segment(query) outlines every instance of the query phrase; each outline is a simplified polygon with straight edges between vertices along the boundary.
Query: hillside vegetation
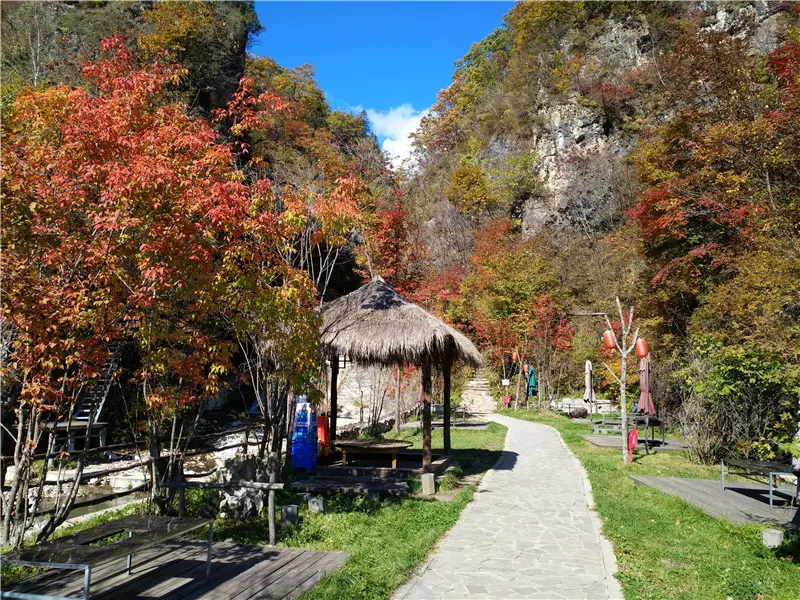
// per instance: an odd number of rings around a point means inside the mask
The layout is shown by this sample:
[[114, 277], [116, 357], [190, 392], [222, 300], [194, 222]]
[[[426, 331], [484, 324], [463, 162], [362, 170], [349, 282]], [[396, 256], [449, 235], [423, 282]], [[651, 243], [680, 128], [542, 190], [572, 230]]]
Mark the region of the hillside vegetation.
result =
[[[650, 344], [656, 372], [656, 398], [663, 412], [690, 437], [697, 456], [710, 461], [731, 450], [768, 456], [784, 454], [795, 431], [800, 359], [800, 113], [800, 11], [791, 2], [710, 3], [538, 2], [517, 4], [493, 33], [474, 45], [456, 65], [451, 85], [443, 90], [416, 135], [418, 167], [408, 186], [410, 215], [427, 242], [428, 276], [417, 295], [479, 338], [499, 369], [508, 370], [511, 351], [518, 348], [540, 376], [540, 404], [582, 391], [584, 359], [606, 360], [597, 343], [604, 321], [575, 314], [603, 311], [615, 316], [614, 298], [636, 307], [637, 324]], [[617, 383], [595, 362], [603, 393], [615, 399]]]

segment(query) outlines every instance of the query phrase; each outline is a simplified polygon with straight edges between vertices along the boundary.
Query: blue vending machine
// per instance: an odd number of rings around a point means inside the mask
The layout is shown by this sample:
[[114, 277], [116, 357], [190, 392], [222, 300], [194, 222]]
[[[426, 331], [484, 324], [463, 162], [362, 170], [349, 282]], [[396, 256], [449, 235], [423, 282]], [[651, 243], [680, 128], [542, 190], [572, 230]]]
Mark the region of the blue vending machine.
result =
[[296, 401], [294, 427], [292, 438], [292, 463], [294, 467], [304, 469], [310, 472], [316, 464], [317, 454], [317, 440], [316, 411], [308, 401], [307, 396], [298, 396]]

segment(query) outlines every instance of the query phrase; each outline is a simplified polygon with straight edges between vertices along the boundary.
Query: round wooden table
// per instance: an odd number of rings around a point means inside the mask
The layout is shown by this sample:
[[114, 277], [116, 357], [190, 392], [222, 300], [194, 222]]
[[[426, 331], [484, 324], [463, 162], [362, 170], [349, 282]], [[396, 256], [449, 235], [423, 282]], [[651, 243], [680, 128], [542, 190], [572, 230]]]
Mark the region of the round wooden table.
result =
[[364, 455], [387, 454], [391, 456], [393, 470], [397, 468], [397, 455], [400, 450], [405, 449], [413, 445], [411, 441], [395, 440], [342, 440], [336, 442], [336, 448], [342, 451], [342, 465], [348, 465], [348, 454], [353, 455]]

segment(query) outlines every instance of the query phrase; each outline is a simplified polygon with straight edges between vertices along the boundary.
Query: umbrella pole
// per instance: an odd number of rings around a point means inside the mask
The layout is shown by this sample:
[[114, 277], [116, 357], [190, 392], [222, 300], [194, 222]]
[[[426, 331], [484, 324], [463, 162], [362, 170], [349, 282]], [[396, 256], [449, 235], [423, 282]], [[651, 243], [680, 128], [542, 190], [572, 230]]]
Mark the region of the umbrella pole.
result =
[[432, 385], [431, 378], [431, 362], [428, 356], [423, 361], [421, 372], [421, 383], [423, 399], [422, 408], [423, 450], [423, 461], [422, 465], [423, 471], [430, 471], [432, 461], [431, 436], [431, 389]]

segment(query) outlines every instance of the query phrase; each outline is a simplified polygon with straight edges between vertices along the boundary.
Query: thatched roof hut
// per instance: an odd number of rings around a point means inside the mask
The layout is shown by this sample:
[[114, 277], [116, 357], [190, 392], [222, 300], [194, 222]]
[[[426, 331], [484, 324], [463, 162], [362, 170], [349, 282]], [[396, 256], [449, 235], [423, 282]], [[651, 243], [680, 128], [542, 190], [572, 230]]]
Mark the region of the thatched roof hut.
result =
[[350, 360], [367, 365], [421, 364], [427, 356], [434, 364], [442, 365], [446, 357], [477, 367], [482, 365], [481, 354], [472, 342], [462, 334], [419, 306], [412, 303], [398, 293], [379, 276], [354, 292], [322, 306], [322, 343], [338, 354], [348, 356]]
[[421, 367], [423, 447], [423, 469], [431, 466], [431, 368], [435, 365], [442, 369], [444, 380], [443, 398], [444, 410], [444, 450], [450, 452], [450, 379], [452, 363], [459, 360], [477, 368], [483, 362], [480, 352], [468, 338], [399, 294], [380, 277], [374, 277], [372, 281], [357, 290], [322, 307], [323, 324], [321, 338], [323, 345], [329, 348], [331, 356], [331, 444], [335, 443], [337, 399], [338, 356], [343, 355], [355, 362], [370, 365], [416, 364]]

